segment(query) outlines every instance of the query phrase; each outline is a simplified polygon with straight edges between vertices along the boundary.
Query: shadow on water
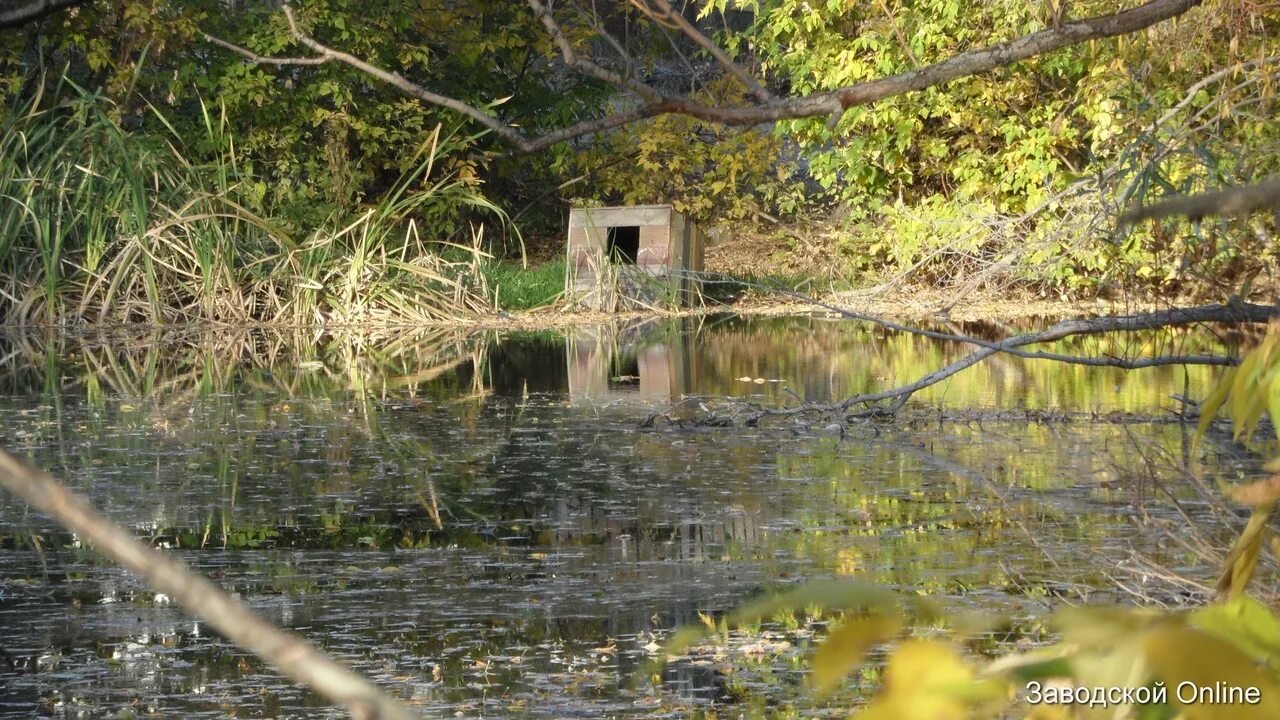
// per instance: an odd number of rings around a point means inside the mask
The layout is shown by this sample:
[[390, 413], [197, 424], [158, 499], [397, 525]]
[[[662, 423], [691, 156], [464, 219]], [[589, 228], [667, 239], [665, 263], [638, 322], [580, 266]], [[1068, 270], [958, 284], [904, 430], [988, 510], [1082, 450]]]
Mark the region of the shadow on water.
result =
[[[1007, 412], [978, 422], [920, 411], [912, 421], [853, 425], [843, 437], [803, 419], [754, 428], [637, 427], [650, 412], [734, 398], [775, 405], [831, 400], [913, 379], [965, 353], [966, 348], [853, 323], [804, 318], [717, 318], [532, 333], [427, 332], [382, 337], [231, 332], [0, 337], [0, 434], [8, 445], [88, 494], [115, 519], [240, 594], [274, 621], [308, 636], [430, 711], [493, 716], [685, 715], [723, 704], [805, 706], [800, 662], [816, 618], [779, 618], [725, 659], [675, 663], [658, 684], [631, 681], [674, 626], [717, 616], [761, 591], [816, 577], [853, 576], [1024, 619], [1065, 596], [1112, 599], [1110, 571], [1134, 553], [1168, 558], [1141, 523], [1168, 510], [1126, 471], [1142, 463], [1135, 439], [1186, 456], [1189, 430], [1184, 424], [1037, 423]], [[0, 716], [100, 717], [121, 710], [188, 717], [330, 717], [334, 713], [202, 627], [40, 517], [9, 501], [0, 516]], [[1214, 369], [1164, 367], [1134, 373], [995, 357], [916, 398], [920, 408], [1167, 414], [1172, 394], [1203, 395]], [[1222, 351], [1224, 340], [1211, 333], [1178, 331], [1059, 342], [1056, 352], [1125, 355]], [[1009, 328], [959, 325], [952, 330], [995, 336]], [[853, 690], [828, 702], [838, 709], [857, 700]], [[1247, 458], [1224, 472], [1258, 472]]]

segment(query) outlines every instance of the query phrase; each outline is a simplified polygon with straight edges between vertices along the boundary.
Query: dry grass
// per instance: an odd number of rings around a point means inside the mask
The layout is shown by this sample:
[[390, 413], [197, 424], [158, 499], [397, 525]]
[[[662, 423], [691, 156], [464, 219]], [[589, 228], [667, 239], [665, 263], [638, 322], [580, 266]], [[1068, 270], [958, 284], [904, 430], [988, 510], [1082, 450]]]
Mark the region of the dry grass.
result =
[[355, 212], [338, 211], [298, 239], [251, 190], [259, 180], [245, 172], [222, 116], [206, 108], [203, 116], [209, 144], [222, 150], [197, 162], [184, 152], [175, 130], [168, 145], [122, 132], [110, 118], [106, 99], [69, 87], [10, 110], [0, 123], [0, 194], [9, 201], [0, 206], [0, 322], [15, 324], [149, 323], [166, 324], [200, 321], [233, 324], [411, 324], [456, 321], [490, 311], [493, 294], [485, 278], [484, 226], [473, 225], [470, 238], [446, 259], [433, 229], [420, 226], [418, 218], [437, 216], [442, 208], [474, 210], [504, 222], [505, 216], [465, 181], [436, 172], [439, 158], [458, 147], [436, 129], [425, 141], [404, 176], [376, 206]]

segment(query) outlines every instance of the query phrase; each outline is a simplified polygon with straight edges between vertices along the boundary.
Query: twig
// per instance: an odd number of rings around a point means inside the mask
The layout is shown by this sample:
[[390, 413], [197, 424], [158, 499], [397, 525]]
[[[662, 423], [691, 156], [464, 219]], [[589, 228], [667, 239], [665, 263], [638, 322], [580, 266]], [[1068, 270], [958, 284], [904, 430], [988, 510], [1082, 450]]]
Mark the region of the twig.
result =
[[661, 103], [666, 99], [659, 91], [633, 78], [622, 76], [578, 55], [552, 14], [550, 9], [538, 0], [525, 0], [535, 15], [542, 23], [548, 34], [559, 49], [565, 63], [586, 75], [621, 88], [629, 90], [652, 103]]
[[98, 551], [147, 580], [151, 587], [167, 594], [194, 616], [203, 620], [236, 645], [248, 649], [296, 681], [307, 686], [336, 704], [344, 706], [355, 720], [407, 720], [418, 716], [365, 679], [299, 636], [279, 629], [251, 610], [243, 601], [230, 595], [209, 580], [191, 571], [182, 561], [142, 543], [97, 510], [86, 498], [65, 488], [56, 478], [41, 470], [28, 467], [12, 455], [0, 449], [0, 484], [90, 542]]
[[[726, 52], [685, 19], [683, 13], [676, 10], [665, 0], [649, 0], [662, 12], [662, 18], [670, 20], [677, 28], [699, 46], [711, 54], [714, 59], [741, 84], [762, 102], [770, 102], [775, 98], [753, 77], [731, 59]], [[653, 12], [643, 6], [643, 0], [632, 0], [635, 4], [648, 14]]]
[[297, 24], [290, 6], [284, 5], [282, 9], [294, 39], [317, 53], [317, 57], [266, 57], [228, 41], [204, 33], [205, 40], [239, 54], [254, 62], [279, 66], [292, 65], [318, 65], [333, 61], [344, 63], [362, 72], [389, 84], [408, 95], [447, 109], [453, 110], [473, 119], [524, 151], [532, 151], [523, 135], [491, 114], [460, 100], [433, 92], [408, 80], [397, 73], [387, 71], [347, 53], [332, 49], [301, 31]]

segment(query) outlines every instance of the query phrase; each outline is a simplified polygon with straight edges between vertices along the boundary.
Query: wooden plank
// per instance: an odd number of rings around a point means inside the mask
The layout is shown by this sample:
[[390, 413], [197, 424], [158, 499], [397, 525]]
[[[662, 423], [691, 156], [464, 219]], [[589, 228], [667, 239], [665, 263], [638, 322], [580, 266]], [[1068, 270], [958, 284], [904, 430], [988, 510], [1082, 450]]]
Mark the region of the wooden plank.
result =
[[629, 207], [574, 209], [570, 211], [569, 227], [605, 227], [628, 226], [665, 225], [670, 222], [672, 210], [670, 206], [637, 206]]
[[641, 226], [639, 232], [639, 250], [636, 264], [649, 268], [656, 267], [667, 267], [670, 263], [669, 245], [671, 234], [669, 226], [663, 226]]

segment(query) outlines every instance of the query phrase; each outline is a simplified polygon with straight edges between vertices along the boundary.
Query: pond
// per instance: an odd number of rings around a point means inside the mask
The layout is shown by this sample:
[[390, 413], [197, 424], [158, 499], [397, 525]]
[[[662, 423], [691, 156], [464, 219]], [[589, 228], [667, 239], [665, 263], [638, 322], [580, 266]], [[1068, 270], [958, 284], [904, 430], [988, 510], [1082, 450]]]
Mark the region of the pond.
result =
[[[1193, 425], [1179, 421], [1174, 395], [1203, 397], [1219, 370], [1170, 366], [1132, 372], [997, 356], [917, 396], [897, 420], [858, 420], [841, 430], [827, 418], [796, 416], [712, 428], [696, 422], [710, 412], [741, 419], [744, 401], [771, 408], [826, 401], [907, 382], [968, 352], [966, 347], [846, 321], [726, 316], [524, 333], [437, 331], [351, 335], [298, 331], [123, 331], [76, 335], [11, 334], [0, 338], [0, 434], [5, 446], [64, 479], [141, 537], [182, 557], [275, 622], [310, 638], [432, 715], [468, 717], [681, 717], [699, 714], [840, 716], [858, 700], [869, 677], [820, 702], [804, 693], [805, 650], [826, 623], [819, 610], [775, 618], [718, 650], [646, 670], [672, 629], [722, 615], [748, 599], [817, 578], [854, 577], [1009, 618], [995, 643], [1039, 642], [1045, 633], [1037, 618], [1063, 602], [1115, 602], [1154, 579], [1132, 569], [1148, 562], [1207, 578], [1151, 527], [1177, 518], [1170, 496], [1186, 498], [1180, 512], [1201, 512], [1176, 466], [1189, 455]], [[0, 717], [340, 717], [340, 713], [233, 646], [9, 496], [0, 503]], [[1116, 356], [1233, 351], [1240, 339], [1219, 332], [1185, 330], [1063, 341], [1056, 352]], [[1260, 474], [1260, 462], [1226, 446], [1211, 451], [1210, 476]], [[993, 340], [1017, 330], [985, 322], [950, 328]]]

